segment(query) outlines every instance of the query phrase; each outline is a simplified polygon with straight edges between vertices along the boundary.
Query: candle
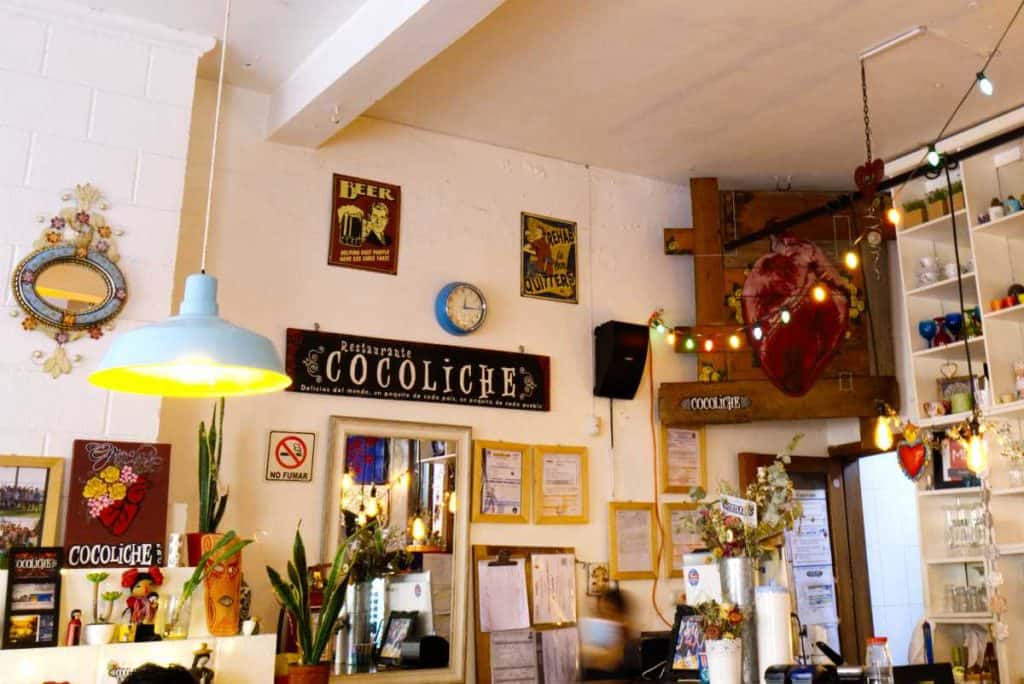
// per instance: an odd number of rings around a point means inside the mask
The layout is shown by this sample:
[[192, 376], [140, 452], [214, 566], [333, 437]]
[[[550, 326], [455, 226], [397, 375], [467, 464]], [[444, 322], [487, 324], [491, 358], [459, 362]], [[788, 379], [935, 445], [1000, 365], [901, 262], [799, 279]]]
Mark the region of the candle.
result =
[[176, 502], [173, 504], [172, 517], [172, 524], [170, 532], [177, 533], [184, 533], [187, 525], [187, 504], [184, 502]]
[[[762, 671], [773, 665], [789, 664], [793, 662], [793, 655], [790, 624], [791, 600], [788, 591], [783, 587], [775, 585], [760, 586], [756, 591], [755, 602], [758, 660], [759, 666]], [[765, 682], [762, 675], [761, 681]]]

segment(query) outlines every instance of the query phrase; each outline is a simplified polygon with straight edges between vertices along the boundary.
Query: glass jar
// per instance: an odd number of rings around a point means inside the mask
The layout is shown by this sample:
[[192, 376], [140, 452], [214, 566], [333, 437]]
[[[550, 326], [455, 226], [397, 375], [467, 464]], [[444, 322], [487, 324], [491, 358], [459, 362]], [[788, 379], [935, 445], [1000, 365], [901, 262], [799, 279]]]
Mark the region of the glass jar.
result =
[[171, 595], [168, 600], [163, 633], [164, 640], [174, 640], [187, 639], [189, 635], [189, 630], [192, 614], [192, 595], [186, 597], [180, 592]]
[[1024, 462], [1018, 461], [1012, 461], [1008, 473], [1008, 477], [1009, 487], [1014, 488], [1024, 487]]

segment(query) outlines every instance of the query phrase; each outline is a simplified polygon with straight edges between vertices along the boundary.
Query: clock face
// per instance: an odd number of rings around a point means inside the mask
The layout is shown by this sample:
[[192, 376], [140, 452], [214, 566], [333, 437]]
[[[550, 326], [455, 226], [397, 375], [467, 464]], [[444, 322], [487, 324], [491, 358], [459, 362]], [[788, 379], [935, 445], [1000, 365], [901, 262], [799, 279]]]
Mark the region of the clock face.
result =
[[467, 283], [461, 283], [454, 286], [449, 293], [445, 303], [445, 313], [447, 318], [455, 328], [462, 332], [472, 332], [481, 326], [485, 318], [487, 306], [483, 295], [479, 289]]

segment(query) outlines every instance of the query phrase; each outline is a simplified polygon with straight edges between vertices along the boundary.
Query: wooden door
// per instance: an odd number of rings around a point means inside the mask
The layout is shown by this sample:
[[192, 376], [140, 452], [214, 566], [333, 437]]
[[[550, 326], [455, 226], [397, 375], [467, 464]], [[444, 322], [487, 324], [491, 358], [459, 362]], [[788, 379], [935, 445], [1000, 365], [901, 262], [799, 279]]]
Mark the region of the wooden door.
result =
[[[860, 497], [859, 475], [856, 460], [848, 465], [837, 459], [795, 456], [786, 468], [798, 489], [823, 489], [826, 493], [839, 625], [840, 650], [848, 663], [859, 663], [865, 639], [873, 635], [871, 607], [866, 551], [863, 538], [863, 516]], [[741, 490], [756, 478], [757, 468], [770, 465], [777, 457], [773, 454], [739, 453], [739, 477]]]

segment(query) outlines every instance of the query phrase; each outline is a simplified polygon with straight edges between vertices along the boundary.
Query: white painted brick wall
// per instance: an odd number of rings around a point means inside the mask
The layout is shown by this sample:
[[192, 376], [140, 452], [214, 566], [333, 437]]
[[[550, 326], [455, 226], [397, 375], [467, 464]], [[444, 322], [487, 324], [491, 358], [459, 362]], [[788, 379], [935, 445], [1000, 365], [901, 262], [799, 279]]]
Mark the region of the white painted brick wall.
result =
[[[160, 400], [114, 395], [89, 386], [87, 376], [117, 334], [169, 314], [197, 62], [201, 53], [214, 45], [212, 40], [175, 32], [45, 0], [30, 6], [0, 1], [0, 143], [0, 263], [5, 291], [0, 299], [0, 453], [70, 456], [73, 439], [106, 436], [122, 439], [157, 439]], [[115, 331], [98, 341], [86, 339], [68, 345], [69, 354], [82, 354], [82, 363], [69, 375], [53, 380], [32, 362], [32, 350], [52, 351], [54, 342], [36, 333], [23, 332], [8, 282], [17, 260], [27, 254], [42, 227], [37, 218], [51, 216], [63, 205], [61, 194], [86, 181], [97, 185], [109, 199], [108, 221], [127, 232], [120, 240], [123, 268], [130, 287], [129, 301]]]

